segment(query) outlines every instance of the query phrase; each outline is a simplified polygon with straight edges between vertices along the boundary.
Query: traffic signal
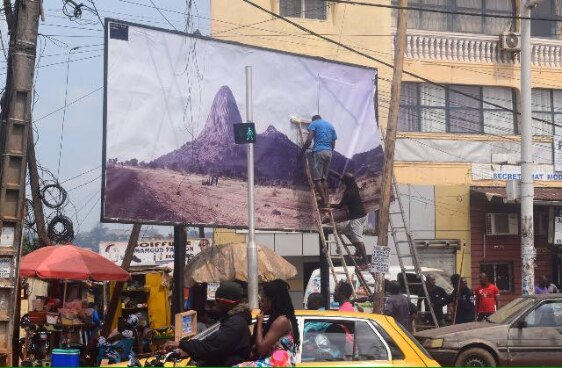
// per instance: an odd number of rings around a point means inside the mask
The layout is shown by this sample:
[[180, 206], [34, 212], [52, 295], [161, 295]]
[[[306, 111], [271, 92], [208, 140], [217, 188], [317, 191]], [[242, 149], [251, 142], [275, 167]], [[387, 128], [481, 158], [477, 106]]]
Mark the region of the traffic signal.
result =
[[238, 123], [234, 125], [235, 144], [241, 144], [256, 143], [256, 132], [254, 123]]

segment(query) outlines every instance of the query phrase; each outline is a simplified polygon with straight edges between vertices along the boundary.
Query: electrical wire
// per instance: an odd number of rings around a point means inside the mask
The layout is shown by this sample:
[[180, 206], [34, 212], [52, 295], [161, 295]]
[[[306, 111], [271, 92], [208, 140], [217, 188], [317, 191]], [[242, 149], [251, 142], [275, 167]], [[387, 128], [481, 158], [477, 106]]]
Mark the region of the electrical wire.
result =
[[[394, 67], [391, 63], [367, 54], [344, 44], [342, 44], [328, 37], [319, 34], [289, 19], [267, 9], [257, 4], [250, 0], [241, 0], [243, 1], [259, 10], [285, 22], [299, 29], [325, 41], [333, 44], [337, 46], [339, 45], [344, 49], [390, 68], [393, 69]], [[484, 101], [469, 94], [452, 88], [448, 85], [436, 82], [418, 74], [403, 69], [403, 73], [418, 79], [424, 82], [447, 89], [465, 97], [479, 101]], [[513, 110], [497, 104], [486, 102], [487, 104], [506, 111], [513, 112]], [[543, 119], [532, 118], [532, 120], [539, 121], [548, 124], [552, 124], [559, 127], [562, 127], [561, 125], [542, 120]]]
[[62, 184], [73, 180], [87, 174], [99, 169], [103, 166], [101, 165], [83, 172], [74, 176], [64, 180], [65, 181], [59, 182]]
[[321, 0], [327, 3], [335, 3], [365, 6], [398, 10], [407, 10], [425, 12], [442, 14], [471, 16], [480, 17], [486, 17], [504, 19], [529, 20], [535, 20], [556, 22], [560, 22], [562, 20], [558, 18], [534, 17], [523, 17], [515, 15], [508, 15], [483, 13], [478, 13], [462, 11], [458, 11], [442, 10], [436, 7], [432, 9], [422, 7], [408, 6], [404, 7], [396, 5], [392, 5], [372, 3], [350, 0]]
[[75, 47], [70, 49], [68, 53], [67, 66], [66, 71], [65, 94], [62, 120], [61, 127], [61, 132], [59, 146], [58, 162], [57, 175], [57, 181], [59, 177], [63, 145], [64, 137], [64, 129], [67, 107], [68, 89], [70, 61], [72, 51], [76, 50], [79, 47]]
[[163, 13], [154, 3], [152, 0], [149, 0], [153, 7], [153, 8], [157, 10], [158, 12], [166, 21], [173, 29], [177, 31], [177, 29], [169, 20]]

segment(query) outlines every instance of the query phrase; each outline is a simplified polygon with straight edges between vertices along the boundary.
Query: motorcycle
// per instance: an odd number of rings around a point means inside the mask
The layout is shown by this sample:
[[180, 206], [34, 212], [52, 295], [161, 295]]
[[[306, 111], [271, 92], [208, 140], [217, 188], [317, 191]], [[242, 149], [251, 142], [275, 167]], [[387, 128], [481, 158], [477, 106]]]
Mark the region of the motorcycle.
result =
[[19, 339], [20, 353], [20, 359], [28, 365], [31, 363], [32, 366], [34, 362], [39, 362], [43, 360], [47, 357], [50, 347], [50, 333], [44, 329], [33, 324], [26, 313], [20, 320], [20, 326], [24, 329], [26, 336]]

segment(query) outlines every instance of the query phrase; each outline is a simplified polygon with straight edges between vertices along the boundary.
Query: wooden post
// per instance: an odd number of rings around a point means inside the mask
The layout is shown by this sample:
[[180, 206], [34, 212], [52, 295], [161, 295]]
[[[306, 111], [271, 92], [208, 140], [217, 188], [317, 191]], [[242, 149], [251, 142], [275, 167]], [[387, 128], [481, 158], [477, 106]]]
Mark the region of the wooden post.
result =
[[30, 126], [28, 137], [28, 169], [30, 181], [30, 186], [32, 197], [33, 208], [37, 233], [38, 233], [39, 247], [47, 246], [51, 244], [46, 228], [43, 206], [40, 190], [39, 176], [37, 166], [36, 155], [35, 151], [33, 130]]
[[[107, 311], [104, 317], [104, 321], [100, 335], [106, 337], [110, 333], [112, 324], [114, 319], [124, 286], [124, 282], [116, 282], [111, 297]], [[138, 243], [141, 228], [142, 224], [134, 224], [131, 233], [125, 253], [121, 266], [126, 271], [128, 271], [134, 254], [134, 250]]]
[[[392, 190], [394, 155], [396, 136], [399, 118], [401, 87], [404, 56], [406, 46], [407, 34], [407, 12], [408, 0], [400, 0], [399, 5], [400, 9], [397, 10], [397, 32], [395, 41], [394, 65], [391, 89], [391, 97], [389, 113], [385, 136], [384, 135], [385, 148], [384, 152], [385, 156], [382, 179], [379, 225], [378, 241], [378, 245], [383, 246], [388, 246], [388, 234], [390, 202]], [[384, 305], [384, 274], [375, 274], [375, 296], [373, 312], [382, 314]]]

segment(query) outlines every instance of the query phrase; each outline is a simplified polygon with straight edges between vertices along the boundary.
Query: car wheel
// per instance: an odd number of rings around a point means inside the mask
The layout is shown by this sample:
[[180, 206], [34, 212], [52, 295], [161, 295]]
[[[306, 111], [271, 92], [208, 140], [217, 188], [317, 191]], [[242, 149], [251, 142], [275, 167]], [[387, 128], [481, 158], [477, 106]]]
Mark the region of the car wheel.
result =
[[496, 367], [496, 362], [492, 354], [484, 349], [480, 348], [471, 348], [462, 352], [458, 357], [455, 363], [455, 366], [460, 367], [464, 366], [483, 367]]

